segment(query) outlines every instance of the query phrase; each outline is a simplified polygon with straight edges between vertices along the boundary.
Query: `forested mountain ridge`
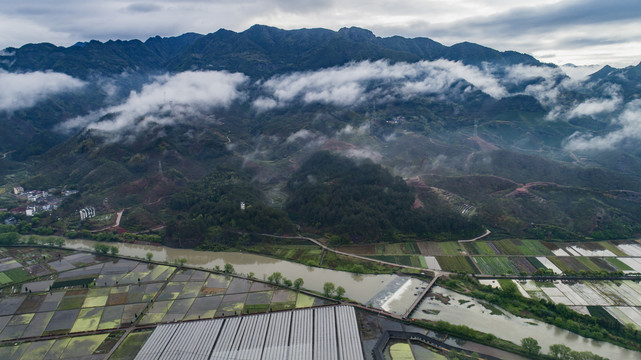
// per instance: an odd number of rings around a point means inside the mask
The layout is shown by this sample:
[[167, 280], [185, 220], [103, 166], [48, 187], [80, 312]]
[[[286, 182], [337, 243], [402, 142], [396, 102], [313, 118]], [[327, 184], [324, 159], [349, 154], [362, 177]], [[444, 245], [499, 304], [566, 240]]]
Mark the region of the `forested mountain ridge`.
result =
[[440, 239], [473, 237], [489, 226], [497, 236], [547, 237], [556, 239], [623, 238], [639, 233], [641, 158], [635, 120], [641, 112], [638, 66], [621, 69], [605, 68], [582, 81], [569, 78], [560, 68], [516, 52], [502, 52], [466, 42], [447, 47], [427, 38], [377, 37], [368, 30], [356, 28], [284, 30], [258, 25], [239, 33], [223, 30], [207, 35], [187, 34], [172, 38], [80, 43], [67, 48], [46, 44], [32, 44], [0, 51], [0, 78], [6, 86], [0, 96], [0, 174], [5, 195], [0, 197], [0, 208], [20, 205], [6, 191], [17, 185], [39, 190], [74, 188], [81, 193], [64, 201], [56, 216], [41, 220], [61, 232], [76, 231], [92, 227], [73, 220], [76, 209], [92, 205], [104, 212], [127, 208], [120, 228], [133, 232], [164, 228], [165, 242], [180, 246], [233, 244], [241, 231], [289, 233], [299, 229], [329, 236], [337, 242], [362, 242], [413, 238]]
[[222, 29], [207, 35], [189, 33], [174, 37], [152, 37], [143, 42], [139, 40], [93, 41], [76, 44], [70, 47], [61, 47], [46, 43], [25, 45], [19, 48], [6, 48], [0, 58], [0, 68], [14, 72], [51, 70], [86, 79], [92, 74], [113, 75], [128, 71], [143, 72], [147, 71], [166, 72], [176, 72], [188, 70], [225, 70], [244, 73], [251, 76], [261, 77], [292, 71], [310, 70], [341, 65], [353, 61], [386, 59], [394, 62], [445, 59], [471, 64], [483, 63], [542, 65], [539, 61], [529, 55], [510, 51], [502, 52], [475, 44], [466, 42], [447, 47], [428, 38], [409, 39], [398, 36], [383, 38], [377, 37], [368, 30], [352, 27], [334, 31], [323, 29], [284, 30], [262, 25], [255, 25], [240, 33]]

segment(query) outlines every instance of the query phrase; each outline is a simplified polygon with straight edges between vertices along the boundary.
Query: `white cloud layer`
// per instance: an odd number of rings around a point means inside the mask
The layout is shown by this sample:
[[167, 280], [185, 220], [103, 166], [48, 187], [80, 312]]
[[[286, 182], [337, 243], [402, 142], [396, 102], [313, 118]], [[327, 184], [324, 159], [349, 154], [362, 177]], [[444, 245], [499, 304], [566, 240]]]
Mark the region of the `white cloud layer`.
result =
[[590, 99], [577, 105], [569, 112], [568, 117], [573, 118], [584, 116], [592, 116], [601, 114], [606, 113], [611, 113], [618, 109], [622, 103], [622, 97], [615, 97], [617, 98], [603, 99]]
[[626, 104], [624, 111], [618, 116], [612, 120], [613, 124], [620, 128], [602, 136], [596, 136], [580, 133], [573, 134], [568, 140], [565, 146], [566, 149], [572, 151], [597, 150], [607, 150], [615, 148], [619, 144], [626, 139], [641, 139], [641, 100], [634, 100]]
[[0, 111], [12, 111], [33, 106], [40, 101], [54, 94], [63, 92], [77, 90], [86, 84], [79, 80], [65, 74], [50, 72], [9, 73], [0, 69]]
[[447, 92], [455, 85], [464, 80], [496, 99], [508, 94], [496, 78], [487, 71], [460, 63], [447, 60], [423, 61], [412, 63], [391, 63], [381, 60], [374, 62], [366, 61], [310, 72], [301, 72], [273, 77], [260, 85], [268, 95], [259, 98], [252, 103], [259, 111], [279, 106], [285, 106], [297, 100], [307, 103], [319, 103], [343, 106], [356, 104], [371, 100], [374, 97], [379, 99], [391, 96], [409, 97], [424, 94], [439, 94]]
[[[157, 77], [155, 82], [145, 85], [140, 92], [132, 92], [127, 100], [122, 104], [106, 108], [89, 115], [68, 120], [60, 126], [60, 130], [69, 130], [84, 127], [110, 133], [126, 131], [141, 131], [151, 124], [171, 124], [183, 121], [191, 121], [200, 111], [215, 107], [227, 107], [235, 100], [245, 95], [238, 88], [249, 80], [244, 74], [213, 71], [208, 72], [185, 72], [174, 75], [166, 75]], [[110, 114], [115, 115], [105, 120], [99, 120], [103, 117]]]

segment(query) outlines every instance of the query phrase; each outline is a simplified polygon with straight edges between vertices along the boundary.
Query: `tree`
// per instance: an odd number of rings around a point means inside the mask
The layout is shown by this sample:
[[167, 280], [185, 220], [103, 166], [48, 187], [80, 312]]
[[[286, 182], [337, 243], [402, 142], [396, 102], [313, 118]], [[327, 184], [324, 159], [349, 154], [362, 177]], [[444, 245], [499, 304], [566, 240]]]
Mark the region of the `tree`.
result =
[[248, 278], [253, 279], [255, 278], [255, 273], [253, 272], [249, 272], [249, 274], [247, 276]]
[[301, 278], [297, 278], [296, 280], [295, 278], [293, 285], [296, 290], [299, 290], [302, 286], [304, 284], [304, 280]]
[[336, 297], [337, 299], [341, 299], [345, 293], [346, 291], [342, 286], [338, 286], [336, 289]]
[[3, 244], [13, 244], [18, 242], [20, 238], [19, 234], [15, 232], [6, 232], [8, 233], [4, 233], [0, 234], [0, 243]]
[[458, 351], [454, 349], [453, 349], [448, 352], [447, 360], [459, 360], [461, 355], [460, 355]]
[[555, 344], [550, 346], [550, 354], [554, 359], [563, 360], [568, 360], [570, 359], [570, 355], [572, 351], [570, 347], [560, 344]]
[[153, 257], [153, 253], [151, 252], [147, 252], [146, 255], [146, 259], [149, 261], [151, 261]]
[[335, 286], [334, 283], [330, 282], [325, 282], [323, 288], [323, 292], [326, 297], [331, 297], [335, 290]]
[[538, 343], [539, 342], [535, 339], [531, 337], [526, 337], [528, 338], [523, 338], [521, 341], [521, 345], [527, 353], [533, 355], [537, 355], [540, 353], [541, 347]]
[[288, 287], [291, 287], [292, 285], [292, 281], [288, 279], [285, 279], [284, 277], [283, 281], [284, 285]]
[[109, 249], [110, 253], [114, 256], [118, 254], [119, 253], [119, 249], [115, 246], [111, 246]]
[[100, 254], [106, 254], [108, 253], [110, 249], [107, 245], [99, 243], [96, 243], [94, 246], [94, 251]]
[[234, 273], [235, 271], [235, 270], [232, 264], [226, 263], [224, 266], [224, 272], [227, 273]]
[[185, 266], [184, 265], [187, 261], [187, 259], [185, 258], [181, 258], [177, 260], [179, 261], [178, 262], [180, 266], [181, 267]]
[[501, 287], [505, 294], [510, 297], [515, 297], [520, 295], [519, 289], [518, 288], [516, 284], [512, 281], [507, 280], [509, 281], [501, 282]]
[[282, 278], [282, 274], [279, 272], [275, 272], [267, 279], [272, 282], [276, 284], [279, 284]]

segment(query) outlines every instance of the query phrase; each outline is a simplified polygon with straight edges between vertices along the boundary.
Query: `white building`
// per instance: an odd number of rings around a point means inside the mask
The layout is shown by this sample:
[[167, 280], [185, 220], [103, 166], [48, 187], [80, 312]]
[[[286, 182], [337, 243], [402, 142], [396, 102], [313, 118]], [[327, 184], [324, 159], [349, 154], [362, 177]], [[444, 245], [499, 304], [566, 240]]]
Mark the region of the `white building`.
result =
[[95, 217], [95, 209], [92, 207], [87, 207], [89, 208], [84, 208], [80, 210], [79, 211], [81, 221], [86, 219]]
[[20, 186], [16, 186], [18, 187], [14, 187], [13, 190], [15, 195], [18, 195], [24, 192], [24, 188]]
[[26, 216], [34, 216], [37, 212], [37, 207], [35, 206], [28, 206], [25, 212]]

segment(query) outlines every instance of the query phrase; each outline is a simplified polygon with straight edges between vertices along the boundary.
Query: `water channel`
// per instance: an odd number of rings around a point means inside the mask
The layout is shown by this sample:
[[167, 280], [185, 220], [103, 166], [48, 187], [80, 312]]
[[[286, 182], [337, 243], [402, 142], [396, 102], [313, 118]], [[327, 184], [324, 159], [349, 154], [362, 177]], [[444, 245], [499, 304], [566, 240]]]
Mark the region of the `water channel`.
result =
[[[186, 259], [186, 265], [210, 270], [217, 266], [223, 268], [226, 263], [232, 264], [237, 273], [247, 274], [253, 272], [256, 278], [265, 279], [274, 272], [280, 272], [284, 277], [292, 280], [301, 277], [304, 281], [304, 288], [322, 292], [324, 283], [329, 281], [346, 289], [345, 296], [364, 304], [371, 304], [401, 315], [413, 301], [415, 287], [421, 285], [415, 281], [395, 275], [363, 275], [312, 267], [259, 255], [244, 253], [199, 251], [187, 249], [178, 249], [161, 246], [120, 243], [109, 243], [118, 248], [121, 255], [142, 258], [150, 251], [153, 255], [153, 260], [172, 263], [181, 258]], [[427, 297], [414, 312], [413, 317], [431, 320], [443, 320], [455, 324], [467, 326], [519, 344], [522, 338], [534, 337], [542, 347], [542, 352], [548, 352], [550, 345], [561, 343], [578, 351], [589, 351], [613, 360], [632, 360], [641, 358], [641, 353], [628, 350], [614, 345], [585, 338], [557, 327], [534, 320], [521, 318], [513, 315], [494, 315], [480, 303], [474, 299], [436, 286], [433, 291], [451, 299], [447, 304], [434, 297]], [[93, 250], [96, 241], [66, 239], [66, 247], [81, 250]]]

